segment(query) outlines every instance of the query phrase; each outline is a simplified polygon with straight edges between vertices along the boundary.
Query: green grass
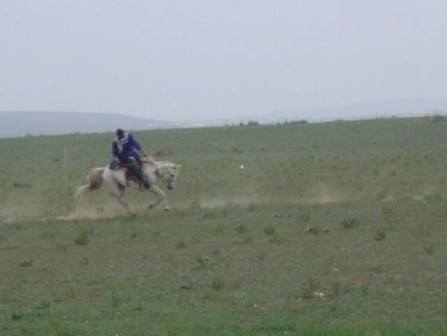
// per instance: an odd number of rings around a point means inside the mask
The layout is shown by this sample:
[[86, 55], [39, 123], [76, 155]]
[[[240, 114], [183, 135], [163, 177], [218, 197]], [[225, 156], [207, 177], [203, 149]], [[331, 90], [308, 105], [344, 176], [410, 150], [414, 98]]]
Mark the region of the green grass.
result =
[[[447, 124], [422, 118], [343, 122], [313, 125], [305, 124], [139, 132], [138, 136], [152, 153], [168, 153], [161, 157], [183, 165], [177, 189], [168, 194], [172, 212], [145, 210], [151, 196], [138, 192], [129, 193], [129, 200], [137, 210], [138, 217], [130, 217], [103, 192], [94, 193], [77, 204], [71, 199], [74, 187], [83, 183], [87, 170], [108, 162], [110, 134], [0, 139], [0, 155], [11, 158], [1, 166], [0, 195], [0, 335], [443, 335], [447, 333], [447, 282], [445, 276], [447, 221], [445, 182]], [[68, 149], [69, 161], [61, 160], [64, 148]]]

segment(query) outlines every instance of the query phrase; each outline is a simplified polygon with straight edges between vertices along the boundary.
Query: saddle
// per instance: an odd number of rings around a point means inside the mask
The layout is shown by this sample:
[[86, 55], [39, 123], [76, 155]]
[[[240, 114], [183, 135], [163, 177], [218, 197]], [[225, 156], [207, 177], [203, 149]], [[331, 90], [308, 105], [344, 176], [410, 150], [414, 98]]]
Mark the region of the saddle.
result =
[[[138, 184], [140, 190], [143, 190], [149, 188], [145, 184], [149, 185], [148, 180], [143, 177], [141, 178], [145, 181], [143, 182], [142, 182], [129, 166], [125, 165], [122, 166], [125, 168], [125, 176], [127, 187], [129, 187], [129, 182], [134, 182]], [[139, 166], [140, 172], [142, 172], [142, 168], [143, 162], [138, 162]]]
[[132, 169], [132, 164], [121, 164], [114, 162], [116, 161], [111, 161], [109, 165], [109, 168], [113, 170], [123, 169], [125, 170], [125, 174], [126, 186], [129, 187], [129, 182], [134, 182], [138, 184], [140, 189], [140, 190], [147, 189], [148, 189], [150, 185], [149, 181], [142, 176], [141, 175], [141, 179], [136, 175], [142, 173], [142, 170], [143, 162], [154, 162], [152, 158], [152, 160], [146, 158], [142, 158], [145, 160], [142, 160], [138, 161], [139, 168], [139, 172], [134, 172], [134, 169]]
[[126, 167], [125, 170], [125, 176], [127, 184], [127, 186], [129, 186], [129, 182], [132, 181], [138, 183], [139, 181], [137, 177], [133, 173], [131, 169]]

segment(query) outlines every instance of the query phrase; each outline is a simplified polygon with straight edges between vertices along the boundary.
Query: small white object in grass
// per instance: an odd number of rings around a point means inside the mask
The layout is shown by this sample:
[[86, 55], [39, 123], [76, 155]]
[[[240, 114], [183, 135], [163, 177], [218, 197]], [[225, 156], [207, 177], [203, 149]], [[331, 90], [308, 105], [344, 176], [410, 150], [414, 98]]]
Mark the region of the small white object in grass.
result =
[[323, 299], [325, 298], [325, 294], [321, 292], [315, 291], [314, 290], [313, 297], [316, 299]]
[[243, 164], [241, 164], [240, 167], [240, 169], [244, 169], [245, 168]]

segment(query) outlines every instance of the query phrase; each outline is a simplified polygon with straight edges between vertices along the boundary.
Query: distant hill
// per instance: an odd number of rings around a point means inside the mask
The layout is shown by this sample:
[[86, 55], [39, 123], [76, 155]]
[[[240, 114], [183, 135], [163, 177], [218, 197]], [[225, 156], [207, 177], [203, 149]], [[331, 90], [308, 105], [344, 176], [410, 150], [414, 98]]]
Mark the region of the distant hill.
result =
[[372, 119], [384, 117], [411, 117], [438, 114], [443, 115], [447, 113], [447, 98], [441, 96], [440, 98], [424, 99], [402, 99], [379, 102], [375, 102], [323, 108], [308, 109], [288, 110], [278, 111], [278, 113], [261, 116], [256, 119], [262, 123], [303, 120], [311, 122], [328, 121], [340, 119], [348, 120], [361, 119]]
[[0, 138], [11, 137], [17, 137], [31, 135], [49, 135], [79, 133], [96, 133], [113, 131], [117, 128], [136, 130], [141, 130], [145, 129], [173, 127], [173, 123], [122, 115], [95, 113], [55, 112], [0, 112]]
[[0, 138], [33, 135], [48, 135], [78, 133], [97, 133], [113, 131], [117, 128], [132, 130], [139, 130], [159, 128], [174, 128], [212, 126], [233, 125], [252, 121], [256, 121], [262, 124], [277, 123], [305, 120], [311, 122], [333, 121], [339, 119], [349, 120], [358, 119], [370, 119], [386, 117], [412, 117], [430, 115], [447, 115], [447, 98], [435, 98], [433, 99], [406, 99], [324, 108], [289, 110], [278, 111], [274, 113], [263, 115], [255, 115], [228, 118], [224, 116], [178, 123], [174, 122], [140, 118], [126, 115], [94, 113], [58, 112], [0, 112]]

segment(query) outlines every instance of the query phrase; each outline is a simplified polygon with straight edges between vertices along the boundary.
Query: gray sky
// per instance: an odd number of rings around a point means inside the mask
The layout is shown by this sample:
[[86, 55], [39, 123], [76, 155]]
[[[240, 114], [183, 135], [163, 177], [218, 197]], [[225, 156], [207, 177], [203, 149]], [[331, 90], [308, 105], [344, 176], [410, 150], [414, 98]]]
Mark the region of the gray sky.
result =
[[228, 0], [20, 0], [2, 2], [0, 9], [0, 111], [72, 111], [118, 113], [165, 120], [247, 116], [273, 113], [280, 111], [333, 106], [384, 100], [446, 96], [447, 84], [447, 0], [272, 0], [268, 1]]

